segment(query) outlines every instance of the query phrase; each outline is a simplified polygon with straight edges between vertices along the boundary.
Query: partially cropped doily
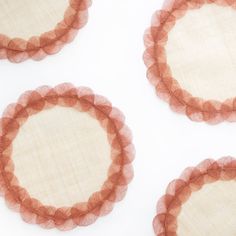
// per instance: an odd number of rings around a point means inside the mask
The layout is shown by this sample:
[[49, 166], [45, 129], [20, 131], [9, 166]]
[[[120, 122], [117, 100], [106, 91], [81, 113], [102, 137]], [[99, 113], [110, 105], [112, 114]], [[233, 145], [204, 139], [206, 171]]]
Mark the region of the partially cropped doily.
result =
[[235, 42], [236, 34], [235, 24], [236, 18], [236, 1], [232, 0], [170, 0], [165, 3], [163, 10], [159, 11], [154, 14], [151, 28], [145, 33], [145, 40], [146, 50], [144, 55], [144, 59], [148, 69], [148, 77], [150, 81], [155, 87], [157, 94], [169, 103], [172, 109], [180, 113], [184, 113], [191, 119], [197, 121], [205, 121], [209, 123], [217, 123], [224, 120], [232, 121], [236, 121], [236, 40]]
[[133, 175], [131, 163], [134, 156], [134, 148], [131, 141], [131, 134], [124, 122], [124, 117], [121, 112], [102, 96], [94, 95], [90, 88], [76, 88], [69, 84], [63, 84], [54, 88], [46, 87], [41, 87], [34, 91], [28, 91], [20, 97], [17, 103], [9, 106], [4, 113], [0, 123], [0, 191], [4, 196], [9, 207], [19, 212], [26, 222], [34, 223], [46, 228], [56, 227], [61, 230], [67, 230], [77, 226], [84, 226], [93, 223], [98, 217], [108, 214], [112, 209], [115, 202], [122, 200], [126, 192], [128, 184], [131, 180]]
[[204, 161], [197, 166], [192, 168], [187, 168], [182, 174], [180, 178], [175, 180], [170, 183], [166, 191], [166, 193], [159, 201], [157, 207], [157, 214], [153, 223], [156, 236], [213, 236], [236, 235], [236, 204], [235, 200], [236, 196], [236, 160], [230, 157], [226, 157], [216, 161], [209, 159]]
[[78, 30], [83, 27], [87, 20], [87, 10], [91, 3], [90, 0], [22, 0], [18, 1], [6, 0], [0, 0], [0, 59], [8, 58], [11, 62], [20, 62], [30, 58], [37, 60], [43, 59], [47, 55], [53, 54], [59, 51], [65, 44], [70, 42], [75, 36]]

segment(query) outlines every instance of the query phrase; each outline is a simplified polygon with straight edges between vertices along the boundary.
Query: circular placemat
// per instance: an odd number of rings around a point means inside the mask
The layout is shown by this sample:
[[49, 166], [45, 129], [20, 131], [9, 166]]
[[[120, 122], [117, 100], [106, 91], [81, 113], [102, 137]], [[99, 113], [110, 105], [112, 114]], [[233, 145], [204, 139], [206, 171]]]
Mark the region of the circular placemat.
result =
[[209, 159], [204, 161], [197, 166], [192, 168], [187, 168], [182, 174], [179, 179], [175, 180], [169, 184], [165, 194], [159, 201], [157, 207], [157, 214], [153, 223], [155, 234], [159, 236], [169, 235], [190, 236], [200, 236], [207, 235], [211, 236], [236, 235], [236, 204], [235, 200], [236, 192], [236, 160], [230, 157], [226, 157], [216, 161]]
[[10, 61], [18, 63], [30, 58], [37, 60], [42, 60], [45, 56], [57, 53], [65, 44], [73, 40], [78, 30], [86, 24], [88, 14], [87, 10], [91, 3], [90, 0], [24, 0], [18, 1], [4, 0], [0, 0], [0, 59], [8, 58]]
[[0, 191], [4, 196], [9, 207], [20, 212], [22, 217], [26, 222], [38, 224], [43, 227], [48, 228], [56, 227], [61, 230], [67, 230], [77, 226], [83, 226], [91, 224], [100, 216], [108, 214], [112, 209], [115, 202], [122, 200], [126, 192], [128, 184], [131, 180], [133, 175], [131, 162], [134, 156], [134, 148], [131, 141], [131, 134], [124, 122], [124, 117], [121, 112], [102, 96], [95, 95], [89, 88], [76, 88], [69, 84], [63, 84], [54, 88], [46, 87], [41, 87], [34, 91], [28, 91], [20, 97], [17, 103], [9, 106], [4, 113], [0, 123]]
[[158, 95], [169, 103], [172, 109], [177, 112], [184, 113], [191, 119], [195, 121], [205, 121], [211, 123], [217, 123], [223, 120], [235, 121], [236, 83], [235, 77], [236, 75], [236, 30], [234, 26], [236, 19], [236, 1], [220, 0], [213, 1], [207, 0], [172, 0], [165, 3], [163, 10], [159, 11], [154, 14], [151, 28], [145, 33], [145, 40], [146, 50], [144, 56], [144, 60], [148, 68], [147, 75], [150, 81], [155, 87]]

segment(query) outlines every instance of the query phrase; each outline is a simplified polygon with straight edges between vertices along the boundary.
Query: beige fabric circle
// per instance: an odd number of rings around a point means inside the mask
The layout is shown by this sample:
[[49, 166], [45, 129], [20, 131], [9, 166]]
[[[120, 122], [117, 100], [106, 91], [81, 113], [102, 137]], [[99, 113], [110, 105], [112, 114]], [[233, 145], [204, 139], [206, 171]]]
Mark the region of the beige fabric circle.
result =
[[160, 236], [166, 235], [185, 236], [231, 236], [236, 235], [236, 203], [235, 199], [236, 193], [236, 159], [229, 156], [219, 159], [219, 160], [207, 159], [203, 161], [196, 166], [187, 168], [183, 171], [179, 178], [172, 181], [167, 187], [165, 195], [158, 201], [157, 208], [157, 213], [153, 221], [153, 224], [155, 235]]
[[45, 205], [51, 205], [58, 208], [72, 205], [79, 202], [86, 202], [93, 193], [99, 191], [107, 178], [108, 169], [111, 164], [111, 149], [106, 132], [99, 123], [99, 121], [93, 118], [88, 114], [83, 112], [79, 112], [73, 108], [57, 106], [48, 110], [44, 110], [37, 114], [30, 116], [24, 125], [20, 128], [19, 132], [13, 142], [13, 150], [12, 157], [15, 167], [15, 173], [22, 187], [28, 190], [31, 197], [37, 199]]
[[218, 181], [214, 183], [205, 185], [203, 187], [200, 191], [194, 192], [186, 203], [182, 205], [180, 213], [177, 219], [178, 228], [177, 231], [177, 235], [182, 236], [227, 236], [231, 236], [236, 235], [236, 203], [235, 199], [236, 193], [236, 183], [234, 179], [230, 181]]
[[201, 98], [205, 100], [216, 100], [222, 102], [230, 98], [234, 98], [236, 94], [236, 40], [236, 29], [234, 25], [236, 21], [236, 13], [235, 9], [229, 6], [222, 7], [222, 6], [215, 4], [205, 4], [200, 8], [186, 11], [185, 15], [176, 21], [176, 23], [168, 34], [168, 40], [166, 46], [167, 63], [170, 67], [173, 78], [179, 82], [181, 88], [189, 92], [192, 96]]
[[63, 83], [53, 88], [46, 86], [41, 86], [35, 90], [27, 91], [21, 95], [17, 102], [9, 105], [5, 110], [0, 121], [0, 194], [3, 195], [9, 207], [19, 212], [24, 221], [35, 224], [47, 229], [54, 228], [61, 230], [69, 230], [79, 226], [87, 226], [95, 222], [98, 218], [109, 214], [112, 210], [115, 203], [124, 199], [130, 182], [133, 177], [132, 162], [134, 158], [134, 149], [131, 132], [125, 124], [125, 118], [121, 111], [112, 105], [105, 97], [94, 94], [91, 89], [84, 87], [78, 88], [71, 84]]
[[22, 0], [18, 1], [6, 0], [0, 0], [0, 33], [6, 35], [11, 38], [21, 38], [27, 40], [33, 36], [40, 35], [45, 32], [47, 32], [55, 28], [57, 24], [63, 20], [66, 9], [69, 7], [69, 0]]

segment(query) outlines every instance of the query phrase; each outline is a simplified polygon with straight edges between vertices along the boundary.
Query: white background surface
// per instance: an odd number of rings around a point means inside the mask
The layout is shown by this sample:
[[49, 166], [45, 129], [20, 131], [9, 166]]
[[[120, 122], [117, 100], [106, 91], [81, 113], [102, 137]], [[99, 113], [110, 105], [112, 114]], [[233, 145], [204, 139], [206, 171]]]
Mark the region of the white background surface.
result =
[[236, 155], [236, 124], [223, 123], [214, 127], [203, 123], [194, 123], [184, 116], [173, 113], [166, 103], [157, 98], [153, 88], [146, 79], [146, 69], [142, 60], [142, 55], [144, 50], [143, 41], [143, 32], [149, 26], [152, 13], [162, 5], [162, 0], [95, 0], [90, 10], [90, 16], [88, 24], [80, 32], [75, 41], [68, 45], [58, 54], [47, 58], [40, 62], [28, 61], [18, 65], [12, 64], [7, 61], [0, 61], [1, 76], [0, 81], [0, 108], [1, 112], [8, 104], [16, 101], [19, 95], [26, 90], [33, 89], [42, 85], [56, 85], [63, 82], [71, 82], [77, 86], [89, 86], [98, 94], [104, 95], [125, 113], [127, 119], [127, 123], [133, 131], [134, 141], [137, 152], [136, 159], [134, 163], [135, 177], [131, 184], [125, 200], [117, 204], [113, 212], [107, 216], [98, 220], [95, 224], [85, 228], [78, 228], [68, 232], [60, 232], [56, 230], [47, 231], [36, 226], [24, 223], [20, 218], [19, 214], [13, 212], [5, 206], [4, 200], [0, 197], [0, 235], [8, 236], [13, 235], [36, 236], [40, 235], [51, 236], [60, 235], [75, 236], [154, 236], [152, 225], [157, 200], [164, 194], [167, 184], [179, 175], [185, 167], [195, 165], [206, 158], [218, 158], [228, 155]]

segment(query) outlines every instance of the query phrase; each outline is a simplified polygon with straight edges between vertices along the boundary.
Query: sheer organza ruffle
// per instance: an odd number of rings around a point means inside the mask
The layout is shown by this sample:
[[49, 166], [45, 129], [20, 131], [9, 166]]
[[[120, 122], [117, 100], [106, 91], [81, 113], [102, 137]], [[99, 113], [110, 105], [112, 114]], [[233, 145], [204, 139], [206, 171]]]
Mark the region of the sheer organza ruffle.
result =
[[[114, 203], [123, 199], [127, 190], [127, 186], [133, 177], [133, 172], [131, 163], [134, 157], [134, 148], [132, 144], [131, 132], [125, 124], [124, 115], [116, 108], [112, 107], [111, 103], [101, 96], [95, 95], [90, 89], [81, 87], [77, 88], [70, 84], [62, 84], [54, 88], [46, 87], [41, 87], [33, 91], [29, 91], [22, 95], [16, 104], [11, 104], [5, 111], [3, 117], [0, 122], [0, 193], [5, 196], [6, 201], [9, 207], [19, 212], [24, 220], [30, 223], [34, 223], [46, 228], [51, 228], [55, 227], [61, 230], [68, 230], [78, 226], [85, 226], [95, 222], [98, 217], [106, 215], [113, 209]], [[56, 105], [71, 107], [80, 111], [89, 113], [93, 117], [98, 120], [107, 133], [109, 142], [112, 148], [111, 159], [112, 157], [112, 163], [108, 172], [108, 178], [100, 191], [93, 194], [87, 202], [83, 203], [79, 203], [69, 208], [56, 208], [52, 206], [44, 206], [39, 200], [31, 198], [27, 190], [21, 187], [14, 173], [14, 164], [11, 158], [12, 148], [12, 143], [20, 128], [27, 120], [29, 116], [36, 114], [45, 109], [49, 109]]]
[[222, 103], [217, 101], [209, 100], [205, 100], [193, 96], [185, 90], [181, 88], [178, 82], [172, 77], [171, 70], [167, 62], [167, 57], [165, 48], [168, 38], [168, 33], [174, 26], [177, 20], [185, 15], [188, 10], [201, 8], [205, 4], [216, 4], [222, 6], [229, 6], [236, 9], [236, 2], [232, 0], [172, 0], [170, 1], [166, 1], [162, 10], [156, 12], [153, 16], [151, 27], [146, 32], [144, 38], [146, 49], [144, 55], [144, 61], [148, 69], [147, 74], [148, 79], [155, 88], [158, 96], [168, 102], [173, 110], [177, 112], [186, 114], [191, 120], [198, 121], [204, 121], [211, 124], [215, 124], [225, 120], [230, 121], [236, 121], [236, 98], [230, 99]]
[[79, 29], [83, 27], [86, 23], [88, 18], [88, 8], [91, 4], [91, 0], [69, 0], [69, 6], [66, 11], [64, 16], [64, 20], [57, 25], [56, 28], [51, 31], [43, 33], [42, 35], [33, 37], [28, 40], [29, 41], [18, 38], [10, 38], [5, 35], [0, 35], [0, 59], [9, 59], [11, 62], [18, 63], [30, 58], [34, 60], [40, 60], [49, 55], [57, 53], [64, 45], [72, 41]]
[[227, 181], [232, 180], [236, 178], [236, 159], [229, 157], [225, 157], [217, 161], [210, 159], [205, 160], [196, 167], [188, 168], [183, 172], [179, 179], [172, 181], [167, 188], [166, 193], [159, 201], [157, 205], [157, 214], [153, 222], [154, 229], [156, 236], [177, 236], [177, 230], [178, 226], [177, 222], [177, 218], [181, 210], [181, 206], [188, 200], [192, 192], [197, 191], [201, 189], [203, 185], [215, 182], [219, 180]]

